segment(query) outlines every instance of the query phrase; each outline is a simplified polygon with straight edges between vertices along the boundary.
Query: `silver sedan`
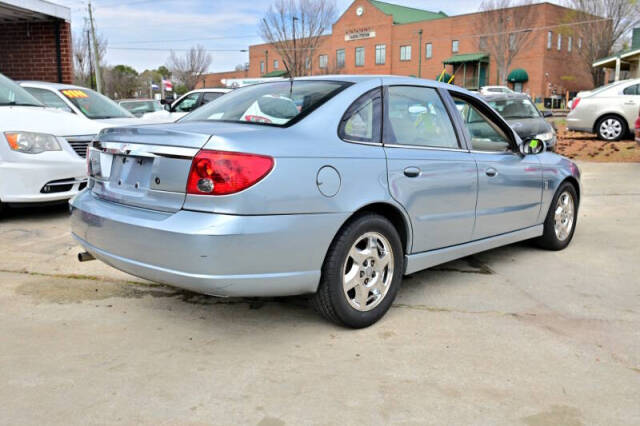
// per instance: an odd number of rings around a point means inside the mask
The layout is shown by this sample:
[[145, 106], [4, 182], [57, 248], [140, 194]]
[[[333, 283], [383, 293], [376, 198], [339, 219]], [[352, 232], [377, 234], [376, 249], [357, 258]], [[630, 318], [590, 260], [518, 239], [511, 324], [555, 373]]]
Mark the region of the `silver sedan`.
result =
[[580, 131], [597, 134], [600, 139], [608, 141], [616, 141], [628, 136], [634, 131], [634, 124], [640, 108], [640, 78], [612, 83], [589, 92], [585, 92], [573, 100], [571, 110], [567, 117], [567, 126], [569, 130]]
[[450, 85], [411, 78], [363, 76], [325, 76], [247, 86], [218, 99], [173, 124], [108, 129], [102, 132], [89, 151], [90, 186], [72, 201], [72, 234], [87, 251], [81, 254], [82, 261], [96, 258], [133, 275], [206, 294], [222, 296], [276, 296], [309, 294], [316, 309], [328, 319], [350, 327], [366, 327], [381, 318], [390, 307], [405, 275], [484, 250], [533, 238], [543, 248], [560, 251], [570, 243], [575, 229], [580, 196], [579, 169], [572, 161], [544, 149], [544, 142], [535, 139], [523, 141], [487, 103], [469, 91]]

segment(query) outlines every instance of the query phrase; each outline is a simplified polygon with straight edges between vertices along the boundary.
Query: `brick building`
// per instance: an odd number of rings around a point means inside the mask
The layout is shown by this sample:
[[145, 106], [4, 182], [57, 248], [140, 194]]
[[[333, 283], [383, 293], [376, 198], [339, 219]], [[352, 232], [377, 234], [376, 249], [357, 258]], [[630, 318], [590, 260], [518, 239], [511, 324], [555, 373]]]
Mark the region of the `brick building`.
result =
[[[320, 45], [309, 62], [309, 74], [393, 74], [435, 79], [446, 69], [446, 74], [455, 76], [454, 83], [472, 89], [485, 85], [505, 84], [498, 77], [496, 62], [486, 40], [492, 33], [492, 28], [481, 28], [487, 20], [487, 11], [447, 17], [446, 13], [426, 11], [374, 0], [355, 0], [333, 25], [331, 34], [322, 37]], [[536, 97], [547, 97], [592, 88], [592, 81], [589, 66], [581, 57], [582, 42], [575, 33], [575, 27], [566, 23], [571, 19], [574, 23], [578, 14], [574, 10], [548, 3], [539, 3], [521, 8], [531, 8], [528, 12], [527, 28], [515, 29], [530, 32], [527, 43], [517, 54], [508, 70], [508, 85], [519, 91], [524, 91]], [[268, 44], [249, 46], [249, 70], [241, 74], [225, 73], [224, 78], [275, 76], [284, 74], [282, 59], [274, 47]], [[221, 76], [220, 72], [204, 79], [204, 86], [221, 85]]]
[[41, 0], [0, 0], [0, 72], [10, 78], [17, 80], [25, 79], [67, 83], [71, 83], [73, 78], [72, 61], [72, 47], [70, 21], [71, 17], [69, 8]]

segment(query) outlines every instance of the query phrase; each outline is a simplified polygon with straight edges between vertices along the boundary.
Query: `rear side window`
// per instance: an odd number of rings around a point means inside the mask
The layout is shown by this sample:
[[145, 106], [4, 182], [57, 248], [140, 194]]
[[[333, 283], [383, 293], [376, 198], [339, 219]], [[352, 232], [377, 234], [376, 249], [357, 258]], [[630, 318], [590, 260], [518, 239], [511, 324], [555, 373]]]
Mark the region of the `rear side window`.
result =
[[381, 133], [381, 117], [382, 101], [381, 88], [377, 88], [363, 95], [350, 106], [345, 113], [341, 121], [339, 129], [339, 135], [343, 140], [361, 142], [380, 143]]
[[203, 105], [212, 101], [223, 95], [225, 93], [217, 92], [205, 92], [203, 95], [202, 99], [202, 103]]
[[388, 88], [387, 105], [385, 112], [384, 143], [389, 144], [408, 145], [412, 146], [459, 149], [459, 143], [450, 118], [444, 105], [437, 91], [433, 88], [409, 86], [392, 86]]

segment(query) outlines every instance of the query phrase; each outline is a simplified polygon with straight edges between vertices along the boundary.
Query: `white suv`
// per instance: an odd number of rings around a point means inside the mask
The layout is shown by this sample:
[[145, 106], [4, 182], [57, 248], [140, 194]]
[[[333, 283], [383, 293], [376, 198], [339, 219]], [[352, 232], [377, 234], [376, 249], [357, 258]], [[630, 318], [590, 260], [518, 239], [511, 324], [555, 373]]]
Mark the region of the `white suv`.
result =
[[46, 107], [15, 82], [0, 74], [0, 211], [3, 204], [20, 204], [49, 202], [67, 200], [73, 196], [86, 185], [86, 148], [88, 144], [104, 125], [79, 118], [74, 114]]

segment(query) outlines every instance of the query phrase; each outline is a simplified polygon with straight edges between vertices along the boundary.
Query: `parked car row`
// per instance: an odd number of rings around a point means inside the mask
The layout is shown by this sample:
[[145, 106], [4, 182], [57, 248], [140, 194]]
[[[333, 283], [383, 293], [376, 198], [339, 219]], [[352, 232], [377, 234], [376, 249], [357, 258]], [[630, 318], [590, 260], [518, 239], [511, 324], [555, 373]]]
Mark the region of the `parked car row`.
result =
[[[192, 110], [229, 91], [225, 89], [205, 89], [188, 93], [170, 105], [157, 107], [152, 100], [142, 102], [142, 108], [150, 108], [154, 110], [141, 114], [142, 120], [125, 108], [107, 97], [83, 86], [31, 81], [15, 82], [0, 74], [0, 211], [4, 205], [66, 201], [87, 185], [85, 160], [87, 147], [100, 130], [109, 127], [172, 122], [187, 114], [182, 110]], [[137, 99], [120, 102], [132, 108], [141, 103]], [[197, 103], [188, 101], [195, 98]]]

